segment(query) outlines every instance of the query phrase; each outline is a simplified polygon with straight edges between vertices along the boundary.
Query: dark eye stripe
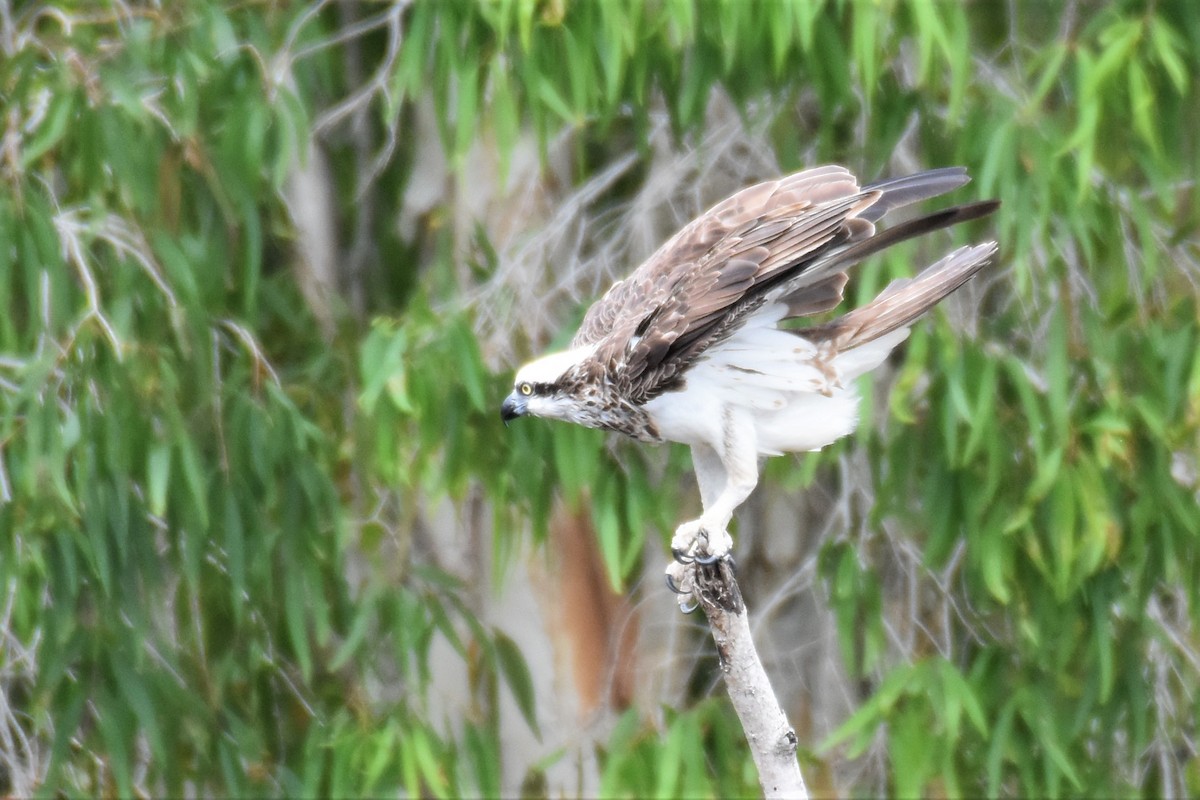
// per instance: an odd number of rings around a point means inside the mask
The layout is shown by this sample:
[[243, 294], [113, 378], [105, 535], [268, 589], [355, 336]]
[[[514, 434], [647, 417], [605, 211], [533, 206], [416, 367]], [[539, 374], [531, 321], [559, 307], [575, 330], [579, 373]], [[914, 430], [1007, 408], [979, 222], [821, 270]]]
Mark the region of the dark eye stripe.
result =
[[536, 395], [546, 395], [553, 394], [556, 390], [555, 384], [543, 382], [523, 382], [516, 384], [515, 388], [517, 392], [526, 397]]

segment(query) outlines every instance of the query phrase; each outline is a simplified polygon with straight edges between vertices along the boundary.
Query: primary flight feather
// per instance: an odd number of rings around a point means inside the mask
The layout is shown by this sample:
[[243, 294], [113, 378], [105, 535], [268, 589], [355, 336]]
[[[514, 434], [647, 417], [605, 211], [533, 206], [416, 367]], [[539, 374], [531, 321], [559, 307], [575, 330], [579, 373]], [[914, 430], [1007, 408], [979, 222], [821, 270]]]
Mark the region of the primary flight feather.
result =
[[530, 362], [517, 371], [514, 388], [500, 408], [504, 422], [523, 415], [547, 417], [623, 433], [646, 442], [676, 441], [690, 446], [703, 506], [700, 518], [679, 526], [671, 544], [678, 560], [725, 558], [733, 543], [726, 529], [734, 512], [757, 485], [759, 456], [820, 449], [854, 430], [857, 420], [856, 378], [879, 365], [907, 335], [909, 324], [980, 270], [997, 251], [995, 241], [957, 249], [913, 277], [892, 282], [873, 302], [831, 321], [803, 328], [781, 327], [783, 321], [831, 310], [841, 302], [848, 268], [884, 248], [921, 234], [992, 213], [999, 203], [990, 201], [955, 206], [878, 231], [875, 224], [893, 209], [949, 192], [970, 180], [963, 168], [938, 169], [860, 187], [849, 170], [827, 165], [742, 189], [681, 229], [630, 276], [618, 282], [589, 309], [568, 349]]

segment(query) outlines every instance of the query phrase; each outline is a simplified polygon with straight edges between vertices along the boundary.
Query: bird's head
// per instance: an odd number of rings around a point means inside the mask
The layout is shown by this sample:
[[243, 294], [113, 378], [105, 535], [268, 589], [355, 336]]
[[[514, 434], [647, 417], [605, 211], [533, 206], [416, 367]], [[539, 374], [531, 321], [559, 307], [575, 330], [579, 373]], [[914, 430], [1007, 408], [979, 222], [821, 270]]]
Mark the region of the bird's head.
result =
[[506, 397], [501, 406], [501, 418], [506, 423], [518, 417], [529, 415], [577, 422], [579, 403], [575, 396], [576, 382], [573, 375], [574, 368], [594, 351], [594, 347], [586, 347], [547, 355], [521, 367], [516, 374], [513, 391]]

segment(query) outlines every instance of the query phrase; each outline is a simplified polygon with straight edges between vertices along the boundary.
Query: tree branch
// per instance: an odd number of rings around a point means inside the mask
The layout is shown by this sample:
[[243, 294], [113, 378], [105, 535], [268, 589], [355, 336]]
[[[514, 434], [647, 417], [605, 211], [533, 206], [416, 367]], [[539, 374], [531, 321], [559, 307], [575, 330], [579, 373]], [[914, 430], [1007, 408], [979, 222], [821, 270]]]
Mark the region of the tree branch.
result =
[[753, 642], [745, 605], [730, 562], [723, 560], [709, 566], [696, 564], [686, 567], [685, 581], [691, 580], [691, 592], [708, 618], [730, 699], [748, 740], [765, 798], [809, 798], [796, 757], [797, 738], [776, 698]]

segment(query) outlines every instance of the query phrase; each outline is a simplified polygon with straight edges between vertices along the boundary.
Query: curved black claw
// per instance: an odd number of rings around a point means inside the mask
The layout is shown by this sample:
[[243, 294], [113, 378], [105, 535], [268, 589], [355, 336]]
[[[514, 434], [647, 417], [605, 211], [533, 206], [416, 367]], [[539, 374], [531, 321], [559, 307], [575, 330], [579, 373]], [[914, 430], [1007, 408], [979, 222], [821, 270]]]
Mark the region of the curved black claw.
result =
[[680, 609], [683, 614], [691, 614], [697, 610], [700, 605], [698, 601], [694, 601], [691, 605], [680, 604]]
[[703, 555], [697, 555], [694, 559], [696, 563], [705, 566], [710, 566], [719, 562], [724, 558], [729, 556]]
[[681, 564], [686, 565], [693, 563], [695, 559], [684, 551], [678, 548], [672, 547], [672, 554], [675, 561]]
[[691, 593], [682, 590], [675, 581], [674, 577], [668, 572], [665, 576], [666, 584], [669, 590], [674, 593], [679, 595]]

